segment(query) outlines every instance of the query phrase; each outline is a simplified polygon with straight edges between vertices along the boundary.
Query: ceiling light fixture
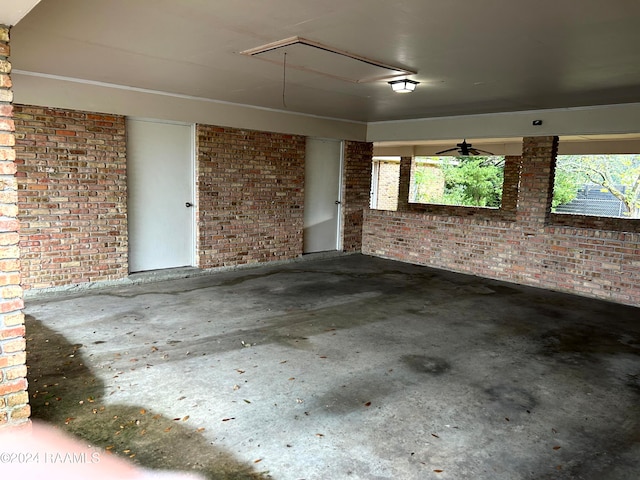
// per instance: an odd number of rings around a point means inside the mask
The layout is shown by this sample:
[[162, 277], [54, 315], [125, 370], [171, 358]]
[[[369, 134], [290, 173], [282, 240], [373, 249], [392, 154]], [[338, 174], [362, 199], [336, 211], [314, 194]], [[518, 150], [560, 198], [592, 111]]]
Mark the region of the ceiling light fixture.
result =
[[407, 79], [400, 80], [396, 80], [387, 82], [391, 85], [392, 90], [397, 93], [406, 93], [414, 91], [419, 82]]

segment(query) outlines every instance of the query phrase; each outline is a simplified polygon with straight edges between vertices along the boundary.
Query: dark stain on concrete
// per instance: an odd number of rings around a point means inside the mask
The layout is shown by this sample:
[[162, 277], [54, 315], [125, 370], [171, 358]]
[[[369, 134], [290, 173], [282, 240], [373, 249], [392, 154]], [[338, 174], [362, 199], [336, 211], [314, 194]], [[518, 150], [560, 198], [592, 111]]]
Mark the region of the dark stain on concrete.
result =
[[[625, 383], [625, 385], [637, 393], [640, 394], [640, 372], [636, 374], [627, 374], [627, 380]], [[640, 430], [638, 433], [639, 437], [638, 436], [638, 441], [640, 441]]]
[[492, 284], [494, 283], [488, 285], [488, 289], [489, 288], [499, 295], [514, 295], [521, 294], [522, 290], [515, 286], [510, 286], [502, 284]]
[[443, 358], [423, 355], [406, 355], [401, 358], [403, 363], [404, 363], [415, 372], [437, 376], [443, 375], [451, 370], [451, 366], [449, 362]]
[[498, 406], [503, 411], [511, 414], [516, 413], [530, 413], [536, 406], [538, 402], [532, 393], [523, 388], [507, 384], [500, 384], [484, 389], [484, 393], [490, 402]]
[[360, 374], [357, 378], [351, 379], [343, 384], [334, 386], [324, 393], [304, 403], [309, 416], [305, 420], [313, 420], [313, 416], [321, 414], [339, 415], [362, 414], [370, 414], [383, 405], [385, 397], [404, 388], [404, 385], [389, 377], [375, 373]]
[[[65, 432], [111, 452], [146, 468], [197, 472], [210, 480], [253, 480], [271, 478], [267, 475], [256, 471], [253, 466], [244, 464], [234, 459], [230, 453], [211, 444], [203, 435], [192, 428], [144, 408], [144, 405], [136, 406], [104, 403], [105, 385], [86, 367], [82, 344], [70, 344], [65, 337], [46, 327], [32, 316], [27, 315], [25, 321], [27, 332], [28, 370], [29, 393], [33, 420], [46, 422], [56, 426]], [[51, 477], [56, 478], [54, 466], [51, 466]]]
[[541, 338], [543, 345], [543, 353], [549, 355], [568, 353], [573, 353], [585, 355], [595, 355], [604, 354], [611, 355], [624, 353], [640, 355], [640, 339], [630, 332], [625, 333], [624, 337], [603, 327], [590, 325], [572, 324], [543, 332]]

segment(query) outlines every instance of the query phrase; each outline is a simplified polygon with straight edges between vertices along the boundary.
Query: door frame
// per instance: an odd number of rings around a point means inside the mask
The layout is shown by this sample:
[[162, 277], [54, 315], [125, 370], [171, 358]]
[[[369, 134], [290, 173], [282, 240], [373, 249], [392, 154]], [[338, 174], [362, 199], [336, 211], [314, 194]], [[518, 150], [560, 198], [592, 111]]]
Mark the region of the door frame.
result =
[[[343, 246], [344, 218], [343, 214], [344, 210], [343, 205], [343, 200], [345, 196], [343, 189], [344, 189], [344, 140], [324, 137], [307, 137], [306, 141], [313, 141], [330, 142], [338, 145], [339, 150], [338, 167], [338, 173], [337, 198], [332, 201], [337, 202], [336, 204], [337, 209], [336, 214], [336, 234], [333, 249], [323, 251], [338, 251], [342, 250]], [[304, 252], [304, 254], [313, 253], [317, 253], [315, 252]]]
[[[162, 124], [169, 124], [189, 127], [189, 157], [188, 162], [190, 185], [190, 201], [194, 206], [190, 208], [189, 229], [190, 245], [188, 254], [189, 258], [189, 263], [184, 267], [197, 267], [197, 213], [199, 209], [199, 197], [197, 194], [197, 182], [196, 163], [197, 159], [196, 144], [196, 124], [194, 123], [166, 120], [146, 117], [128, 116], [125, 119], [125, 132], [128, 137], [128, 130], [126, 122], [130, 121], [135, 121]], [[127, 211], [129, 211], [129, 184], [127, 180]], [[127, 233], [128, 239], [130, 234], [129, 222], [127, 219]], [[128, 268], [129, 274], [136, 273], [131, 271], [131, 264], [128, 260]], [[130, 255], [130, 242], [128, 242], [128, 255]], [[168, 269], [175, 268], [181, 267], [169, 267]]]
[[338, 219], [336, 245], [336, 250], [340, 252], [343, 248], [344, 236], [343, 238], [344, 224], [344, 209], [343, 204], [345, 196], [344, 187], [344, 158], [345, 154], [344, 150], [345, 144], [344, 140], [339, 140], [340, 148], [339, 170], [338, 181], [338, 213], [337, 211]]

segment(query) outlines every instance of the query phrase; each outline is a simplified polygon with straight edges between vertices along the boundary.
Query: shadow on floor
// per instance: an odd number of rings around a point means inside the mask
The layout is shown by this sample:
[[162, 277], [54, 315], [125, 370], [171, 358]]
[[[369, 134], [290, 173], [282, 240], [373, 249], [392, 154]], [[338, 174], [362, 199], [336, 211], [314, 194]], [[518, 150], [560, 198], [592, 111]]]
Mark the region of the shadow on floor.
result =
[[265, 472], [257, 472], [253, 465], [245, 465], [234, 459], [232, 455], [208, 441], [201, 430], [188, 427], [185, 423], [188, 418], [170, 419], [140, 406], [119, 405], [106, 403], [104, 385], [85, 365], [81, 351], [82, 345], [69, 343], [65, 337], [46, 327], [36, 319], [27, 314], [26, 321], [29, 368], [28, 377], [32, 419], [47, 422], [74, 436], [147, 468], [196, 472], [211, 480], [250, 480], [272, 478]]

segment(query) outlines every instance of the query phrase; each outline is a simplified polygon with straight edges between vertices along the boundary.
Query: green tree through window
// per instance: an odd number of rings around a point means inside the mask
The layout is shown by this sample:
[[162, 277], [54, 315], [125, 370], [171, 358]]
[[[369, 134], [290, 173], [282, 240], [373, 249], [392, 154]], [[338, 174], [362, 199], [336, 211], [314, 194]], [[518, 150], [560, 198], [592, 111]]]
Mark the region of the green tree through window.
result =
[[504, 158], [495, 156], [461, 156], [457, 157], [429, 157], [425, 159], [432, 166], [426, 167], [417, 166], [414, 175], [414, 185], [417, 203], [429, 203], [464, 206], [497, 207], [501, 205], [504, 165]]
[[[589, 190], [589, 186], [598, 186], [600, 192], [609, 193], [611, 200], [620, 202], [623, 207], [621, 215], [628, 218], [640, 218], [640, 154], [631, 155], [576, 155], [558, 156], [556, 164], [556, 172], [554, 182], [554, 188], [553, 205], [554, 209], [568, 205], [579, 200], [585, 204], [586, 214], [590, 214], [589, 203], [594, 204], [606, 200], [588, 197], [584, 192]], [[583, 198], [578, 198], [580, 194]]]

